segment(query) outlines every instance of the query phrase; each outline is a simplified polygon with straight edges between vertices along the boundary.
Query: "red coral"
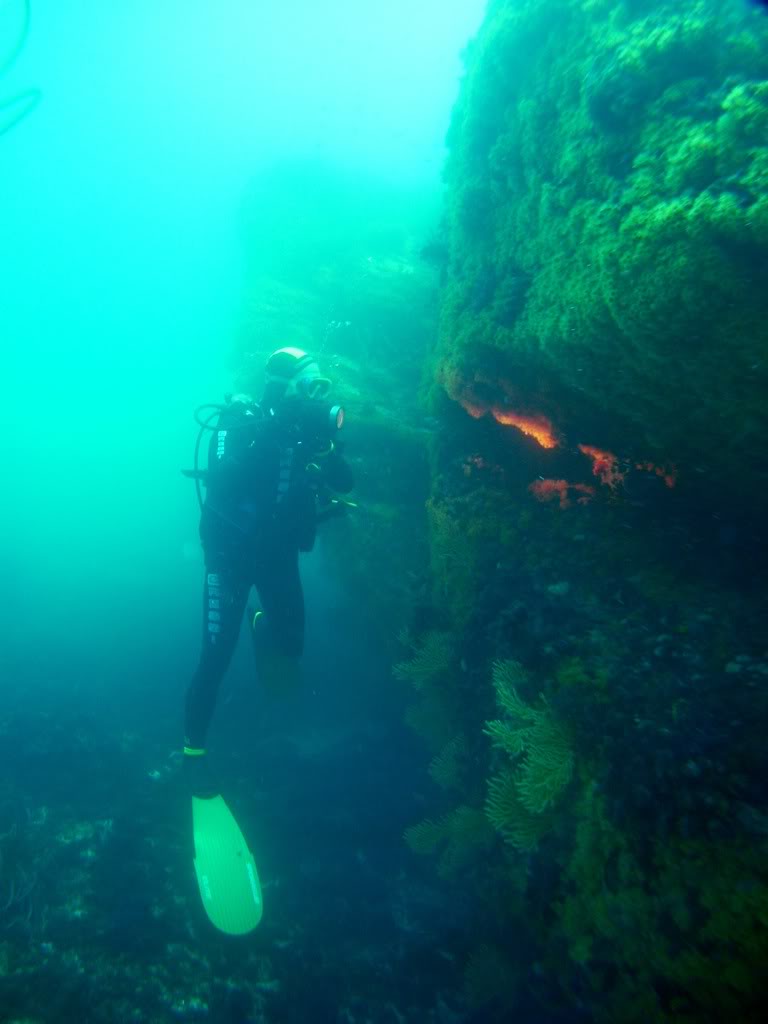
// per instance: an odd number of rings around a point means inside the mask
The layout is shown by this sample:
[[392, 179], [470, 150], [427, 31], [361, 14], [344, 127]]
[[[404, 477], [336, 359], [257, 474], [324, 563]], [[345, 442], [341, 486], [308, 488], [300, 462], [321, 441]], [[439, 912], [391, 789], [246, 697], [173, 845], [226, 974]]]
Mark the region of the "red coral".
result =
[[577, 504], [587, 504], [594, 495], [594, 488], [588, 485], [580, 483], [571, 483], [562, 479], [539, 479], [530, 484], [528, 489], [538, 501], [547, 502], [558, 499], [561, 510], [571, 507], [573, 495], [580, 495], [575, 498]]

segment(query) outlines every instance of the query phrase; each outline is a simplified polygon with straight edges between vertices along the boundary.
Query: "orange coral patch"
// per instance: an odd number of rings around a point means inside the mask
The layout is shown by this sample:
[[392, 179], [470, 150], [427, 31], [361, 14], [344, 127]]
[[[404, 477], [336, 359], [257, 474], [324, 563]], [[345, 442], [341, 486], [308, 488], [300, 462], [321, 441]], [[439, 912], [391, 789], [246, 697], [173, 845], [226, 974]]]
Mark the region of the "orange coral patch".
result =
[[593, 446], [578, 444], [579, 451], [588, 456], [592, 461], [592, 469], [593, 475], [597, 476], [602, 483], [612, 488], [616, 488], [624, 479], [625, 474], [619, 467], [619, 460], [613, 453], [599, 449]]
[[555, 436], [551, 422], [542, 416], [527, 416], [505, 408], [504, 409], [494, 406], [491, 411], [496, 421], [503, 425], [514, 426], [528, 436], [533, 437], [542, 447], [550, 449], [558, 446], [558, 442]]
[[558, 500], [561, 509], [569, 508], [573, 504], [572, 497], [578, 495], [575, 499], [577, 504], [585, 504], [589, 502], [594, 494], [594, 488], [588, 485], [580, 483], [571, 483], [562, 479], [540, 479], [530, 484], [528, 489], [538, 501], [545, 502]]
[[476, 402], [467, 397], [462, 397], [459, 402], [466, 412], [475, 419], [479, 419], [489, 412], [499, 424], [506, 426], [514, 426], [528, 436], [533, 437], [543, 448], [553, 448], [559, 445], [551, 422], [542, 416], [531, 416], [520, 413], [495, 405], [490, 407]]
[[673, 466], [658, 466], [651, 462], [641, 462], [636, 464], [636, 469], [655, 474], [660, 477], [669, 488], [673, 488], [677, 481], [677, 469]]

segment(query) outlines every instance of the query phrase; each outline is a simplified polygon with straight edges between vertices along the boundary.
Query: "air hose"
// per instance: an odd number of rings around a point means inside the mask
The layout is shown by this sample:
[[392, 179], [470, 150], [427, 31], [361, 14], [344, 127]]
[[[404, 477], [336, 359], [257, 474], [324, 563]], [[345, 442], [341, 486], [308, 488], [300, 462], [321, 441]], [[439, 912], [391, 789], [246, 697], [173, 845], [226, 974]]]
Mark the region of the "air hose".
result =
[[[0, 136], [4, 135], [30, 113], [38, 105], [42, 94], [38, 88], [30, 88], [17, 93], [9, 98], [0, 101]], [[31, 0], [22, 0], [22, 19], [17, 38], [8, 53], [0, 59], [0, 76], [6, 73], [16, 61], [23, 49], [29, 34], [31, 18]], [[0, 0], [0, 10], [4, 4]]]
[[[0, 137], [9, 131], [32, 111], [40, 101], [42, 94], [39, 89], [33, 88], [21, 92], [0, 102]], [[7, 116], [7, 120], [3, 119]]]
[[[31, 15], [31, 0], [22, 0], [22, 23], [15, 43], [6, 56], [4, 56], [0, 62], [0, 75], [4, 74], [14, 63], [23, 49], [29, 34]], [[0, 10], [7, 5], [0, 0]]]
[[[205, 477], [205, 471], [200, 469], [199, 460], [201, 444], [206, 431], [211, 431], [215, 429], [211, 424], [227, 406], [223, 404], [207, 403], [197, 407], [194, 411], [194, 418], [199, 427], [194, 449], [193, 470], [182, 470], [184, 475], [194, 480], [197, 499], [202, 511], [203, 503], [201, 482]], [[202, 414], [207, 410], [212, 410], [203, 418]]]

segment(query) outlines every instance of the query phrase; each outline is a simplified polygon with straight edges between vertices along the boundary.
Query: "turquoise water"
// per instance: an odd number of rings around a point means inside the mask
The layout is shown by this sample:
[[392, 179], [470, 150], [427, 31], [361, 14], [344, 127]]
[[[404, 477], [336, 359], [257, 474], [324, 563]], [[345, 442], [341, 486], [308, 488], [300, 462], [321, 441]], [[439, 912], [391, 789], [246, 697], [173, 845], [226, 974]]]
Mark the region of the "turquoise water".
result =
[[[251, 1021], [260, 999], [285, 1001], [273, 1020], [306, 1019], [306, 1006], [334, 1008], [346, 986], [347, 961], [362, 948], [369, 906], [401, 900], [393, 878], [409, 854], [401, 840], [415, 755], [395, 710], [388, 663], [350, 618], [362, 595], [345, 593], [333, 553], [318, 549], [306, 566], [310, 686], [298, 701], [269, 712], [254, 684], [249, 644], [238, 652], [221, 697], [212, 748], [240, 820], [256, 850], [272, 909], [269, 930], [248, 946], [225, 946], [204, 919], [192, 865], [190, 802], [179, 771], [184, 695], [199, 655], [202, 564], [194, 488], [180, 471], [193, 463], [194, 408], [242, 385], [244, 367], [257, 383], [266, 352], [289, 341], [307, 341], [329, 362], [341, 323], [367, 344], [401, 319], [405, 346], [423, 310], [389, 309], [390, 276], [410, 281], [414, 249], [438, 219], [445, 134], [462, 71], [461, 50], [481, 20], [484, 2], [389, 4], [166, 0], [0, 0], [0, 404], [5, 442], [0, 510], [0, 735], [0, 1021]], [[337, 964], [322, 963], [330, 907], [313, 898], [318, 886], [331, 887]], [[379, 295], [375, 324], [361, 295], [360, 282]], [[397, 737], [398, 769], [391, 766], [392, 729]], [[382, 943], [395, 942], [396, 924], [389, 922]], [[269, 950], [286, 959], [276, 971]]]
[[[259, 223], [244, 231], [244, 204], [256, 181], [271, 181], [259, 214], [272, 206], [269, 187], [284, 191], [281, 167], [289, 163], [297, 197], [319, 180], [341, 181], [337, 196], [360, 190], [358, 202], [325, 206], [321, 256], [332, 266], [335, 252], [326, 226], [336, 218], [336, 240], [381, 210], [391, 190], [432, 203], [438, 190], [444, 137], [461, 70], [460, 51], [482, 18], [483, 2], [410, 4], [398, 0], [381, 7], [349, 2], [220, 3], [33, 1], [26, 43], [0, 81], [0, 101], [29, 89], [40, 90], [40, 104], [0, 139], [2, 406], [10, 442], [4, 473], [10, 499], [3, 502], [4, 599], [12, 599], [16, 620], [7, 648], [23, 663], [43, 618], [54, 664], [65, 653], [80, 659], [84, 608], [95, 636], [110, 637], [99, 662], [141, 630], [161, 644], [167, 632], [150, 612], [136, 620], [148, 578], [164, 602], [175, 607], [198, 579], [183, 559], [183, 544], [196, 541], [196, 506], [179, 470], [191, 458], [192, 407], [219, 398], [232, 384], [232, 351], [250, 302], [246, 268], [271, 257], [259, 249]], [[0, 6], [0, 50], [10, 54], [20, 38], [27, 4], [6, 0]], [[290, 226], [283, 246], [313, 243], [281, 199]], [[268, 233], [270, 248], [281, 233], [273, 217]], [[198, 642], [190, 619], [188, 643]]]

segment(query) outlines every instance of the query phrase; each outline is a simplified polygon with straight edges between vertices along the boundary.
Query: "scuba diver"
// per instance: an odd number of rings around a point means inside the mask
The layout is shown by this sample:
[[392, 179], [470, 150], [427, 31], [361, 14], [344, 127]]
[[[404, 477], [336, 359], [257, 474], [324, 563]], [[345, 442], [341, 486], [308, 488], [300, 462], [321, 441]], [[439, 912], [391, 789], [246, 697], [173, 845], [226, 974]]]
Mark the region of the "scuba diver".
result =
[[[313, 549], [318, 521], [344, 511], [348, 504], [336, 496], [351, 491], [354, 479], [336, 438], [343, 422], [344, 410], [329, 401], [330, 380], [322, 376], [315, 358], [301, 350], [289, 347], [276, 350], [266, 362], [266, 382], [262, 400], [257, 404], [247, 396], [235, 396], [222, 406], [213, 406], [214, 413], [200, 422], [196, 460], [204, 430], [211, 430], [207, 469], [184, 472], [195, 479], [201, 504], [200, 534], [205, 558], [201, 657], [187, 692], [183, 762], [185, 776], [193, 797], [209, 800], [220, 793], [209, 768], [205, 745], [207, 731], [213, 716], [218, 688], [233, 655], [252, 585], [257, 589], [261, 609], [247, 611], [260, 683], [278, 688], [298, 682], [304, 635], [304, 602], [299, 570], [299, 553]], [[204, 502], [200, 494], [201, 481], [207, 490]]]

